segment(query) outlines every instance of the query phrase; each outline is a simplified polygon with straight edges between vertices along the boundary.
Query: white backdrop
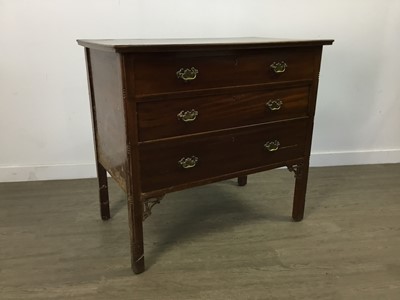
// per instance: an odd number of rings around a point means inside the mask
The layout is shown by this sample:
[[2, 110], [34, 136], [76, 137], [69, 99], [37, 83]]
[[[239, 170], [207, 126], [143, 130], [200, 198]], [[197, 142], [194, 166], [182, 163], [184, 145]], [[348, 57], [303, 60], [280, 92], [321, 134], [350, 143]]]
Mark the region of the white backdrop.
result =
[[74, 41], [78, 38], [148, 38], [227, 37], [254, 36], [286, 38], [335, 38], [335, 45], [324, 48], [312, 154], [312, 166], [400, 162], [400, 1], [396, 0], [302, 0], [136, 0], [0, 0], [0, 181], [11, 181], [89, 177], [95, 174], [90, 114], [83, 51]]

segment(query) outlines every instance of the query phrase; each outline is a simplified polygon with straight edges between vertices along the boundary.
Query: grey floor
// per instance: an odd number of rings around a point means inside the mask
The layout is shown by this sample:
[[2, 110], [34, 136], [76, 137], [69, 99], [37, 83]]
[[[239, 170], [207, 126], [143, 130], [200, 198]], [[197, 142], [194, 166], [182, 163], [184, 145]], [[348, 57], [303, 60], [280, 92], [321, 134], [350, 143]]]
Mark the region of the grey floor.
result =
[[299, 223], [291, 222], [290, 215], [294, 181], [292, 174], [283, 169], [251, 175], [247, 187], [239, 187], [231, 180], [167, 195], [162, 203], [153, 208], [153, 214], [145, 223], [145, 247], [147, 272], [135, 276], [130, 270], [127, 214], [124, 193], [111, 181], [112, 220], [101, 222], [98, 213], [96, 183], [94, 179], [82, 180], [15, 183], [0, 183], [0, 299], [229, 299], [400, 299], [400, 164], [381, 165], [317, 168], [311, 169], [305, 219]]

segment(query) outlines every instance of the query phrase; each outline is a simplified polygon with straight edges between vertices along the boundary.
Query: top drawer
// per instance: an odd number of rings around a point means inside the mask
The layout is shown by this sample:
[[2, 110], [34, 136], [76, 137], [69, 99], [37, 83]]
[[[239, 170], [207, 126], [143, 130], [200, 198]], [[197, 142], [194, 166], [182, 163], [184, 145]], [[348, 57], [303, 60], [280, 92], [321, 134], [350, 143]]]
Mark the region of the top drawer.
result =
[[300, 47], [298, 48], [282, 48], [259, 50], [226, 51], [190, 52], [155, 53], [132, 54], [127, 56], [128, 69], [134, 71], [135, 95], [145, 95], [206, 89], [213, 88], [281, 82], [312, 79], [314, 72], [314, 58], [318, 49], [314, 47]]

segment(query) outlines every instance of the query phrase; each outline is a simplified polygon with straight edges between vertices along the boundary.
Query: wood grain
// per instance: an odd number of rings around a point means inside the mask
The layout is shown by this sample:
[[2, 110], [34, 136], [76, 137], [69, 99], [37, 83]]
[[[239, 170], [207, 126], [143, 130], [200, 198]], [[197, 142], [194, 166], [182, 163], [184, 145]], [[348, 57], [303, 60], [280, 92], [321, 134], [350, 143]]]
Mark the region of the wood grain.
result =
[[[269, 122], [307, 116], [308, 112], [309, 94], [309, 86], [304, 87], [299, 87], [276, 89], [269, 89], [261, 91], [245, 93], [237, 93], [187, 98], [173, 100], [155, 101], [138, 103], [138, 123], [140, 140], [143, 141], [216, 130]], [[190, 122], [184, 122], [176, 116], [182, 111], [190, 111], [192, 110], [198, 111], [198, 115], [194, 121]], [[278, 100], [282, 101], [281, 109], [273, 111], [267, 107], [268, 100]]]
[[94, 131], [96, 135], [96, 149], [99, 161], [120, 185], [126, 191], [126, 161], [127, 157], [126, 148], [127, 141], [126, 137], [127, 131], [125, 123], [125, 116], [123, 98], [123, 87], [122, 87], [120, 59], [118, 54], [104, 52], [93, 50], [89, 50], [90, 64], [91, 75], [89, 79], [90, 83], [93, 87], [92, 98], [94, 119]]
[[[301, 48], [294, 48], [268, 49], [247, 51], [243, 50], [239, 51], [199, 52], [193, 52], [160, 53], [156, 55], [148, 54], [129, 54], [126, 61], [130, 65], [129, 70], [135, 73], [135, 94], [140, 95], [164, 93], [178, 91], [200, 90], [205, 89], [271, 82], [283, 82], [297, 80], [311, 79], [315, 71], [313, 67], [314, 58], [318, 47], [305, 47]], [[195, 80], [188, 82], [178, 78], [176, 72], [182, 68], [193, 68], [198, 69], [198, 74]], [[285, 61], [288, 66], [284, 73], [276, 74], [270, 67], [271, 63]]]
[[[242, 171], [287, 160], [291, 160], [302, 157], [305, 151], [304, 147], [307, 123], [307, 119], [250, 127], [245, 130], [243, 129], [230, 130], [211, 135], [207, 134], [199, 136], [141, 144], [140, 149], [142, 188], [144, 192], [165, 188], [220, 175]], [[177, 163], [180, 159], [194, 156], [198, 158], [196, 166], [190, 169], [185, 169]], [[263, 147], [267, 142], [278, 140], [280, 144], [278, 151], [270, 152]]]

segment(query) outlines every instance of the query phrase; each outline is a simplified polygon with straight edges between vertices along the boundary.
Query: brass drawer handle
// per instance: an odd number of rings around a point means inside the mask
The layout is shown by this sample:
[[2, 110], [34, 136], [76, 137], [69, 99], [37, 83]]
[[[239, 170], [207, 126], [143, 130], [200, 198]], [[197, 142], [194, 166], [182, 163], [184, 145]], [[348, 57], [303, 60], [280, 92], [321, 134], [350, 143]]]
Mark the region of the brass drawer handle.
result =
[[176, 72], [177, 78], [180, 79], [184, 80], [185, 82], [194, 80], [195, 78], [196, 80], [197, 75], [199, 72], [196, 68], [192, 67], [190, 68], [182, 68]]
[[190, 156], [192, 157], [184, 157], [179, 160], [178, 163], [179, 164], [183, 167], [181, 168], [187, 169], [195, 167], [198, 161], [198, 157], [194, 156]]
[[198, 115], [198, 111], [197, 111], [194, 109], [193, 109], [189, 111], [183, 111], [179, 112], [177, 116], [179, 120], [182, 120], [184, 122], [193, 122], [196, 118]]
[[269, 152], [273, 152], [278, 150], [280, 146], [280, 142], [277, 140], [273, 140], [275, 141], [267, 141], [264, 145], [264, 146]]
[[266, 104], [268, 108], [272, 111], [280, 110], [283, 104], [282, 100], [278, 99], [272, 99], [270, 100], [269, 100]]
[[286, 71], [286, 68], [289, 66], [283, 61], [279, 62], [273, 62], [270, 66], [276, 74], [277, 73], [282, 73]]

